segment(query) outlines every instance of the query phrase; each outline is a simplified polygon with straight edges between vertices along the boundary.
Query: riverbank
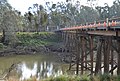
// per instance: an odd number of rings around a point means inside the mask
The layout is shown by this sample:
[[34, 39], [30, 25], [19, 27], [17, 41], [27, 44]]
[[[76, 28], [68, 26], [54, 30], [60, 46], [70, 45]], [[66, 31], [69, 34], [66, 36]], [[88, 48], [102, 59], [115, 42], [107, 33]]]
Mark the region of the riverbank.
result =
[[[106, 74], [103, 75], [92, 76], [80, 75], [82, 76], [71, 75], [63, 75], [55, 77], [51, 77], [41, 80], [37, 80], [36, 77], [32, 77], [29, 79], [23, 81], [120, 81], [120, 76], [113, 76]], [[16, 80], [12, 78], [10, 78], [12, 79], [7, 81], [14, 81], [12, 80], [17, 81], [18, 81], [20, 80]]]
[[61, 51], [62, 44], [60, 40], [60, 37], [54, 33], [52, 32], [42, 32], [38, 33], [24, 32], [20, 32], [16, 34], [18, 41], [17, 43], [8, 45], [9, 46], [4, 46], [1, 42], [0, 45], [0, 49], [1, 47], [0, 52], [0, 56], [16, 55], [20, 55], [33, 54], [41, 53], [56, 52], [61, 52], [62, 50]]
[[[1, 42], [0, 45], [0, 56], [10, 57], [8, 56], [10, 56], [14, 58], [12, 62], [11, 60], [11, 65], [10, 63], [8, 67], [9, 67], [13, 64], [15, 64], [14, 62], [24, 61], [22, 60], [27, 58], [31, 59], [27, 61], [28, 63], [28, 65], [33, 62], [34, 59], [35, 61], [35, 66], [37, 62], [38, 66], [42, 65], [40, 64], [39, 64], [40, 62], [39, 62], [41, 58], [42, 58], [41, 62], [43, 60], [43, 57], [38, 55], [45, 55], [49, 58], [46, 59], [56, 60], [55, 59], [51, 59], [52, 57], [51, 58], [52, 54], [54, 57], [55, 55], [58, 57], [55, 57], [57, 61], [57, 64], [61, 59], [65, 60], [64, 59], [62, 55], [66, 55], [62, 53], [62, 49], [64, 46], [61, 42], [60, 37], [54, 33], [52, 32], [46, 32], [34, 33], [30, 33], [24, 32], [26, 33], [20, 32], [18, 34], [17, 32], [17, 37], [19, 41], [18, 42], [14, 44], [10, 44], [9, 46], [4, 46]], [[79, 76], [80, 77], [76, 76], [72, 76], [66, 75], [64, 76], [52, 77], [44, 79], [43, 81], [120, 81], [120, 77], [118, 76], [102, 75], [97, 76], [93, 77], [83, 75], [83, 77]], [[26, 81], [37, 81], [37, 80], [36, 76], [31, 76], [31, 78], [27, 80], [23, 80]], [[5, 69], [5, 68], [7, 69], [5, 64], [7, 63], [3, 62], [2, 57], [1, 59], [1, 65], [5, 65], [1, 67], [0, 68]], [[19, 59], [14, 56], [16, 55], [23, 55], [22, 58], [24, 59]], [[14, 81], [15, 78], [10, 77], [8, 81]], [[10, 58], [6, 58], [9, 60], [4, 60], [9, 63], [10, 62]], [[34, 63], [28, 67], [33, 67]], [[48, 67], [51, 66], [51, 62], [50, 65], [48, 62]], [[41, 64], [45, 65], [46, 65], [46, 61], [45, 64], [43, 63]], [[40, 72], [37, 73], [40, 74], [41, 70], [37, 70], [40, 71]], [[45, 72], [42, 73], [48, 72], [48, 69], [46, 72], [46, 69]], [[25, 56], [25, 55], [30, 55], [26, 57]], [[68, 61], [66, 62], [69, 62], [69, 58]], [[20, 80], [15, 80], [18, 81]], [[55, 65], [54, 67], [56, 67]], [[58, 72], [60, 72], [59, 70]], [[3, 73], [2, 71], [1, 73]]]
[[[120, 81], [120, 76], [113, 76], [106, 74], [102, 75], [92, 76], [83, 75], [79, 76], [73, 75], [63, 75], [56, 77], [51, 77], [47, 79], [43, 80], [39, 80], [42, 81]], [[29, 79], [28, 81], [30, 81]], [[34, 77], [34, 79], [35, 79], [35, 78]], [[34, 81], [34, 80], [33, 79], [33, 81]]]

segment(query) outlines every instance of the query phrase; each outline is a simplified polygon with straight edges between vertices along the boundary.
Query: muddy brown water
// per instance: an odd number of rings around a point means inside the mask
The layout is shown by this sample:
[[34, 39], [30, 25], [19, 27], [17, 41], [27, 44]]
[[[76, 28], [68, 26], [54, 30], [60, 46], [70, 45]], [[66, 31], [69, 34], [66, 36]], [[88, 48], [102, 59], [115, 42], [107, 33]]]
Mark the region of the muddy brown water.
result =
[[52, 76], [57, 76], [61, 75], [66, 74], [66, 73], [68, 69], [68, 64], [66, 64], [62, 62], [58, 61], [60, 60], [56, 55], [48, 54], [50, 55], [45, 54], [47, 55], [43, 54], [38, 54], [36, 55], [18, 55], [14, 56], [0, 57], [0, 77], [2, 77], [7, 73], [9, 69], [12, 64], [16, 64], [15, 68], [13, 68], [13, 69], [10, 73], [8, 77], [12, 77], [16, 78], [20, 80], [28, 79], [32, 77], [35, 77], [40, 80], [41, 79], [42, 79]]

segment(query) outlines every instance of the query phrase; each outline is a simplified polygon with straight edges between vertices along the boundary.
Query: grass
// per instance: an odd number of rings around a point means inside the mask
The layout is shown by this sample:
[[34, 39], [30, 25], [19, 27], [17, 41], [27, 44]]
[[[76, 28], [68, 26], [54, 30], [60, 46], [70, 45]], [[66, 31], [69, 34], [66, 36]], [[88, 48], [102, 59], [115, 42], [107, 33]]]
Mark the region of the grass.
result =
[[[46, 79], [42, 80], [38, 80], [41, 81], [120, 81], [120, 76], [112, 76], [105, 74], [102, 75], [94, 76], [89, 77], [91, 76], [81, 75], [83, 76], [78, 76], [72, 75], [74, 76], [70, 75], [63, 75], [55, 77], [50, 77]], [[32, 78], [31, 78], [27, 80], [24, 81], [37, 81], [35, 77], [34, 77]]]
[[[39, 80], [40, 81], [88, 81], [90, 80], [82, 79], [81, 77], [73, 75], [74, 76], [62, 75], [60, 76], [55, 77], [51, 77], [41, 80]], [[33, 77], [27, 80], [24, 81], [37, 81], [39, 81], [37, 80], [35, 79], [37, 78]]]
[[[51, 77], [41, 80], [37, 80], [36, 77], [32, 77], [29, 79], [23, 81], [120, 81], [120, 76], [110, 76], [108, 80], [108, 76], [107, 78], [106, 75], [102, 75], [101, 77], [101, 75], [92, 77], [92, 80], [90, 76], [82, 75], [84, 76], [78, 76], [72, 75], [74, 76], [69, 75], [71, 76], [67, 75], [63, 75], [55, 77]], [[103, 78], [104, 77], [104, 79], [100, 79]]]
[[59, 40], [58, 36], [54, 33], [52, 32], [46, 32], [34, 33], [24, 32], [20, 32], [16, 34], [18, 35], [17, 36], [20, 41], [19, 41], [22, 45], [27, 46], [36, 46], [47, 45], [51, 44], [55, 42], [58, 42]]

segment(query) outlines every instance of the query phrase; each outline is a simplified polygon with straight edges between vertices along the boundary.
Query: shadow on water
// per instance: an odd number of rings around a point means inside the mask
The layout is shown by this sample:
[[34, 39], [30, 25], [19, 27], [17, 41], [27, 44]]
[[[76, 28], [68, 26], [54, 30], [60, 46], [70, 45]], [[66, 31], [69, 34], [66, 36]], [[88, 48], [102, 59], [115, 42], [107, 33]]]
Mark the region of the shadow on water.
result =
[[32, 77], [36, 77], [38, 80], [46, 78], [52, 76], [58, 76], [66, 73], [67, 68], [68, 70], [68, 65], [57, 61], [59, 60], [56, 57], [45, 55], [46, 56], [42, 55], [43, 56], [39, 55], [22, 55], [24, 56], [18, 55], [18, 56], [12, 57], [0, 57], [0, 68], [1, 74], [4, 73], [7, 68], [13, 63], [21, 61], [21, 63], [17, 65], [17, 67], [10, 73], [9, 77], [11, 77], [15, 76], [19, 79], [21, 80], [28, 79]]

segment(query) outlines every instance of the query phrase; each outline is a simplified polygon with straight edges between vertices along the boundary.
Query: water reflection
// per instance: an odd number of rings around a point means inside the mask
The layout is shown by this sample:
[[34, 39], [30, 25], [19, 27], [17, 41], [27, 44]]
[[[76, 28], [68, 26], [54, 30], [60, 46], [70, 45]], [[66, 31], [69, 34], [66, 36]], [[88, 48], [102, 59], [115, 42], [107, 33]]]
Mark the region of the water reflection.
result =
[[[63, 63], [58, 61], [58, 57], [57, 59], [56, 56], [51, 54], [52, 55], [43, 55], [39, 54], [37, 55], [20, 55], [12, 56], [4, 57], [0, 57], [0, 77], [3, 77], [8, 71], [8, 70], [12, 64], [16, 64], [17, 68], [16, 66], [10, 73], [8, 77], [9, 78], [14, 78], [19, 79], [23, 81], [25, 80], [23, 79], [27, 79], [31, 77], [36, 77], [38, 79], [42, 79], [52, 76], [57, 76], [63, 74], [67, 73], [66, 72], [67, 69], [68, 71], [68, 64], [63, 64]], [[17, 63], [21, 62], [20, 64], [17, 64]]]
[[61, 65], [60, 67], [60, 64], [55, 63], [47, 61], [42, 61], [44, 62], [34, 62], [31, 66], [34, 66], [32, 67], [29, 66], [29, 63], [26, 62], [22, 62], [22, 63], [18, 65], [17, 70], [18, 74], [20, 74], [20, 80], [28, 79], [29, 78], [34, 76], [35, 77], [39, 80], [47, 77], [54, 76], [58, 76], [63, 74], [63, 70]]

